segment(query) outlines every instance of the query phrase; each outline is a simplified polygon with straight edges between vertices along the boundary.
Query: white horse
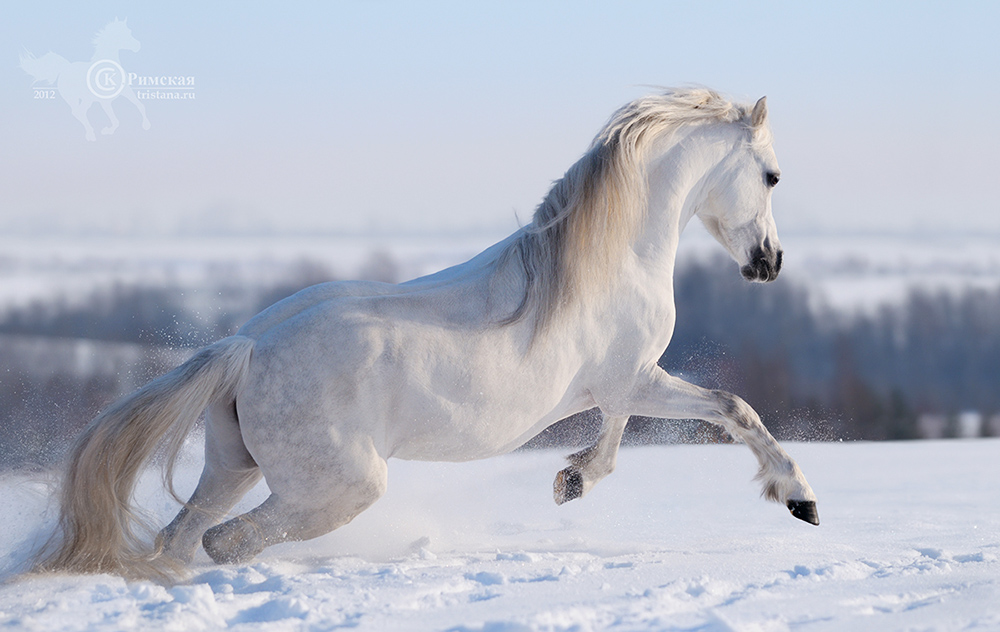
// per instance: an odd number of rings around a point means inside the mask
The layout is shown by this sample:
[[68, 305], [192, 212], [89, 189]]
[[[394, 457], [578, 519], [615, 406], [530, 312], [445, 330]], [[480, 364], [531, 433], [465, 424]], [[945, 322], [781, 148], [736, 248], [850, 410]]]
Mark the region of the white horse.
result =
[[[771, 193], [779, 177], [763, 97], [752, 108], [731, 103], [708, 89], [689, 89], [638, 99], [615, 113], [583, 157], [550, 190], [530, 224], [462, 265], [399, 285], [362, 282], [328, 283], [310, 287], [264, 310], [234, 335], [198, 352], [188, 362], [112, 405], [89, 426], [72, 452], [62, 498], [61, 536], [36, 568], [144, 576], [169, 575], [191, 560], [200, 541], [216, 563], [246, 562], [274, 543], [318, 537], [347, 523], [384, 494], [388, 459], [462, 461], [508, 453], [559, 419], [598, 406], [604, 417], [598, 442], [569, 457], [570, 465], [557, 474], [554, 489], [557, 504], [583, 496], [615, 467], [620, 439], [630, 415], [701, 419], [720, 425], [747, 444], [759, 461], [764, 497], [786, 504], [794, 516], [818, 525], [814, 495], [798, 466], [774, 440], [751, 407], [734, 394], [701, 388], [665, 373], [656, 363], [671, 339], [675, 316], [672, 287], [675, 255], [681, 231], [692, 217], [699, 217], [752, 281], [771, 281], [778, 275], [782, 256], [771, 211]], [[174, 520], [160, 532], [154, 551], [142, 540], [130, 502], [136, 479], [164, 437], [172, 460], [201, 411], [206, 410], [205, 467], [196, 489]], [[218, 524], [233, 506], [263, 475], [272, 494], [254, 510]]]

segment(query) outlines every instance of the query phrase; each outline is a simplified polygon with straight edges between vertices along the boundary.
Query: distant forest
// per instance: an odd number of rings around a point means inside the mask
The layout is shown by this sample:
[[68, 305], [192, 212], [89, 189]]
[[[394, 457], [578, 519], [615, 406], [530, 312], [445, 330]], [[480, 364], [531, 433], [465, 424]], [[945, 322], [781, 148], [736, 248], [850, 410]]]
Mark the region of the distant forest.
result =
[[[920, 437], [919, 415], [933, 414], [949, 421], [945, 434], [955, 434], [955, 417], [972, 409], [988, 418], [1000, 411], [1000, 291], [967, 290], [961, 293], [913, 291], [903, 303], [883, 306], [873, 315], [848, 315], [811, 308], [808, 290], [784, 279], [765, 285], [745, 283], [728, 260], [717, 258], [680, 265], [675, 282], [678, 317], [673, 342], [660, 360], [661, 366], [700, 385], [734, 391], [755, 407], [777, 438], [810, 440], [907, 439]], [[51, 461], [104, 405], [180, 362], [193, 349], [230, 334], [257, 311], [305, 286], [333, 278], [323, 267], [306, 262], [289, 271], [286, 282], [266, 287], [225, 284], [210, 288], [119, 286], [96, 291], [82, 302], [39, 302], [0, 314], [0, 467]], [[633, 418], [625, 442], [726, 441], [725, 435], [707, 424]], [[579, 444], [595, 436], [596, 416], [588, 413], [556, 425], [532, 442], [532, 446]], [[383, 256], [368, 275], [390, 282], [397, 268]]]

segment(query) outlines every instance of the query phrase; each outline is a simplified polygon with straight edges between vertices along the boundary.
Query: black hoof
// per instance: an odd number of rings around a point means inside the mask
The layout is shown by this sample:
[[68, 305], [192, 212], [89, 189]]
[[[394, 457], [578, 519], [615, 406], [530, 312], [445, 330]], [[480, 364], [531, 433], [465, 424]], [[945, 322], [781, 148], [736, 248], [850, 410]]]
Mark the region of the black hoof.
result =
[[814, 525], [819, 525], [819, 518], [815, 501], [802, 501], [788, 500], [787, 506], [793, 516], [799, 519]]
[[555, 498], [558, 505], [579, 498], [583, 495], [583, 481], [582, 474], [578, 471], [572, 468], [566, 468], [558, 473], [555, 484]]

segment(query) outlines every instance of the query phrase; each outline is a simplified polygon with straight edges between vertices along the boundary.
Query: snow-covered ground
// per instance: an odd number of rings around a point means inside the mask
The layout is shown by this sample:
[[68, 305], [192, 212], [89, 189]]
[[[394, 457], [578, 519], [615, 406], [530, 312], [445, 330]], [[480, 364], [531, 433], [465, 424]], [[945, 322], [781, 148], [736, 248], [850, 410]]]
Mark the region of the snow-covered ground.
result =
[[[55, 576], [19, 578], [12, 573], [51, 524], [44, 482], [26, 475], [9, 475], [0, 481], [0, 570], [0, 628], [7, 630], [334, 630], [452, 630], [500, 632], [530, 630], [1000, 630], [1000, 439], [873, 443], [788, 444], [820, 498], [821, 527], [794, 520], [784, 508], [758, 499], [752, 455], [742, 445], [680, 445], [622, 449], [618, 470], [583, 499], [558, 507], [551, 500], [551, 477], [563, 466], [560, 452], [524, 452], [467, 464], [391, 462], [388, 495], [351, 524], [316, 541], [275, 546], [250, 565], [216, 567], [200, 551], [190, 581], [170, 587], [107, 576]], [[148, 477], [139, 498], [165, 521], [174, 510]], [[199, 464], [192, 457], [181, 468], [182, 487], [192, 486]], [[267, 490], [258, 487], [242, 506], [259, 502]]]

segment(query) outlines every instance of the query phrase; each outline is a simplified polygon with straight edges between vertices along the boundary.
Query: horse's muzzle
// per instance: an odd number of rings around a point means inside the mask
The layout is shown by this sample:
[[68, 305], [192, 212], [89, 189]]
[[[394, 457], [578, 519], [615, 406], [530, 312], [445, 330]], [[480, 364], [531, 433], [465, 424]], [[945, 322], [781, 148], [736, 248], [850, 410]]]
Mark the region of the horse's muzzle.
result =
[[772, 249], [766, 250], [759, 246], [752, 252], [750, 263], [741, 267], [741, 274], [746, 280], [754, 282], [769, 282], [776, 279], [781, 269], [783, 253], [781, 249]]

